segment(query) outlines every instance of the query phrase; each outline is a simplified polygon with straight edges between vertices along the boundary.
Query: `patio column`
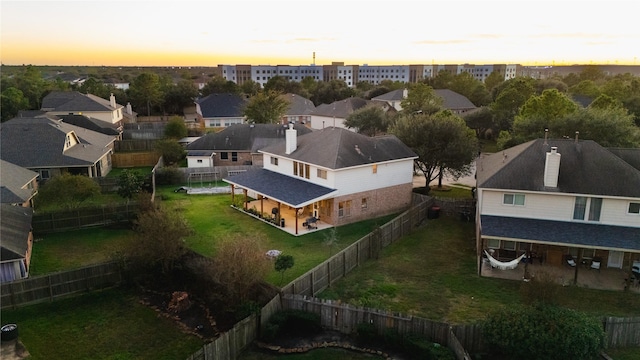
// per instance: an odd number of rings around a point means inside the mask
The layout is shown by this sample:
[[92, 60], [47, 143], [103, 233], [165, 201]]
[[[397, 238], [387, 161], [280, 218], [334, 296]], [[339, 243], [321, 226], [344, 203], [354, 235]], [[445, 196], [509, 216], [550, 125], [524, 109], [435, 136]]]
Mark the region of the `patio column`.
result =
[[247, 189], [243, 189], [244, 197], [244, 206], [243, 206], [245, 211], [247, 210], [248, 206], [248, 193]]
[[260, 210], [260, 215], [261, 217], [263, 213], [264, 215], [263, 206], [264, 196], [260, 195], [259, 194], [260, 198], [260, 207], [261, 205]]
[[295, 211], [294, 215], [295, 223], [295, 233], [297, 236], [298, 232], [298, 214], [299, 208], [296, 208]]
[[577, 258], [574, 274], [574, 285], [577, 285], [578, 273], [578, 268], [582, 266], [583, 249], [582, 248], [578, 248], [578, 260]]

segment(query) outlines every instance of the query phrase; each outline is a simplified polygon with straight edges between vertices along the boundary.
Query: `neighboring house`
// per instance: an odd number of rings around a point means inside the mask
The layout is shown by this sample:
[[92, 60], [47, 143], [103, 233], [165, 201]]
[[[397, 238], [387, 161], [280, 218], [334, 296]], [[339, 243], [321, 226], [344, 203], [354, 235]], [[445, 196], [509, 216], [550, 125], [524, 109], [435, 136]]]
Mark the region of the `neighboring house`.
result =
[[281, 97], [287, 100], [290, 104], [290, 105], [285, 114], [281, 119], [281, 124], [286, 124], [290, 123], [307, 125], [311, 123], [311, 116], [316, 108], [312, 101], [301, 96], [294, 94], [282, 94]]
[[[244, 189], [246, 194], [278, 203], [278, 208], [287, 209], [298, 214], [307, 214], [319, 219], [326, 224], [337, 226], [399, 212], [410, 206], [412, 195], [413, 162], [417, 155], [393, 135], [370, 137], [339, 128], [330, 127], [299, 136], [296, 129], [292, 127], [286, 130], [286, 141], [262, 149], [264, 168], [252, 170], [223, 179], [234, 187]], [[300, 226], [296, 217], [295, 234]]]
[[16, 118], [0, 124], [0, 158], [11, 163], [36, 172], [40, 175], [40, 180], [45, 180], [65, 172], [96, 177], [106, 176], [112, 167], [111, 160], [115, 137], [106, 135], [57, 120], [46, 118]]
[[[112, 93], [109, 100], [107, 100], [91, 94], [85, 94], [75, 91], [53, 91], [43, 98], [41, 110], [46, 112], [51, 115], [83, 115], [87, 117], [112, 124], [121, 130], [122, 124], [124, 117], [123, 113], [124, 107], [116, 103], [115, 97]], [[128, 105], [127, 109], [131, 108]]]
[[[601, 258], [603, 267], [623, 269], [630, 269], [634, 261], [640, 260], [640, 149], [617, 150], [611, 151], [590, 140], [549, 140], [537, 139], [491, 155], [482, 155], [477, 161], [477, 207], [478, 251], [489, 250], [499, 259], [505, 261], [512, 260], [525, 252], [531, 252], [551, 265], [562, 265], [569, 259], [590, 261], [595, 258]], [[634, 159], [635, 166], [616, 153], [622, 153]]]
[[[205, 167], [209, 154], [201, 152], [206, 151], [213, 153], [213, 166], [255, 165], [262, 166], [263, 157], [259, 150], [277, 143], [284, 143], [287, 125], [275, 124], [237, 124], [226, 128], [218, 133], [209, 133], [194, 141], [186, 146], [188, 151], [187, 160], [190, 167]], [[313, 130], [307, 128], [303, 125], [295, 125], [295, 129], [302, 134], [309, 133]], [[197, 160], [203, 160], [199, 164]]]
[[37, 194], [38, 186], [37, 177], [38, 179], [38, 173], [0, 159], [0, 203], [5, 204], [27, 207], [33, 207], [33, 197]]
[[57, 118], [61, 119], [65, 123], [73, 125], [90, 130], [110, 136], [114, 137], [118, 140], [121, 140], [122, 137], [123, 127], [103, 121], [88, 117], [84, 115], [57, 115]]
[[366, 106], [372, 102], [361, 98], [352, 97], [347, 99], [336, 101], [330, 104], [322, 104], [316, 107], [315, 111], [311, 115], [311, 123], [310, 127], [313, 129], [322, 129], [330, 127], [345, 128], [344, 122], [349, 115], [355, 111]]
[[[469, 99], [462, 95], [453, 91], [446, 89], [435, 89], [434, 92], [443, 99], [443, 108], [447, 109], [456, 114], [460, 115], [476, 109], [477, 108]], [[385, 102], [387, 103], [398, 111], [402, 110], [401, 102], [408, 96], [408, 89], [401, 89], [389, 92], [373, 98], [371, 99], [372, 101]]]
[[205, 128], [214, 128], [227, 127], [234, 124], [244, 124], [246, 119], [243, 114], [243, 110], [246, 104], [246, 100], [240, 96], [229, 93], [216, 93], [196, 100], [196, 113], [201, 116], [204, 123]]
[[3, 283], [21, 279], [27, 278], [29, 269], [33, 242], [33, 235], [31, 230], [33, 212], [31, 208], [21, 207], [2, 203], [0, 206], [0, 236], [2, 240], [0, 244], [0, 282]]

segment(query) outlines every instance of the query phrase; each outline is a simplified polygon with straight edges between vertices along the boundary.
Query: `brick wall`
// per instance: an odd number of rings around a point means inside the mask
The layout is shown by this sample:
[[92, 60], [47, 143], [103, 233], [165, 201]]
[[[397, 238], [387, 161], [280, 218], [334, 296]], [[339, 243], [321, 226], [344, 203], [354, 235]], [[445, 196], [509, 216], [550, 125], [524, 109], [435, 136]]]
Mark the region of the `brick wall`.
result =
[[[338, 226], [368, 219], [387, 215], [405, 210], [411, 205], [412, 195], [412, 184], [409, 183], [385, 188], [357, 193], [338, 197], [333, 199], [328, 216], [321, 217], [322, 220], [334, 224]], [[342, 218], [339, 216], [340, 206], [340, 202], [345, 204], [349, 201], [351, 201], [349, 212], [345, 207]], [[363, 199], [367, 200], [363, 204]]]
[[214, 151], [217, 153], [214, 157], [214, 166], [231, 166], [246, 165], [251, 164], [252, 156], [250, 152], [237, 152], [237, 161], [233, 161], [232, 151], [227, 151], [227, 159], [222, 159], [222, 153], [226, 151]]

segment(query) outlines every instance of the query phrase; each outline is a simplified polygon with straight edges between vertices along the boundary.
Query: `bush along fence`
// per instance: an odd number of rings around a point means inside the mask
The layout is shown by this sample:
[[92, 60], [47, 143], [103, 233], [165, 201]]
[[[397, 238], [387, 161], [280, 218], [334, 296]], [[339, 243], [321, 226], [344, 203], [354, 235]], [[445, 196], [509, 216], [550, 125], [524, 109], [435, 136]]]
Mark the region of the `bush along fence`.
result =
[[121, 268], [117, 262], [110, 262], [67, 271], [54, 273], [46, 275], [34, 277], [2, 284], [0, 288], [0, 304], [2, 309], [34, 304], [49, 301], [53, 301], [59, 298], [67, 296], [86, 292], [91, 290], [107, 288], [121, 284], [122, 280]]
[[454, 329], [450, 324], [396, 313], [391, 313], [381, 310], [353, 306], [336, 301], [311, 298], [301, 295], [288, 295], [282, 296], [282, 306], [285, 310], [289, 309], [300, 310], [320, 315], [320, 324], [323, 328], [338, 331], [345, 334], [351, 334], [357, 331], [360, 324], [369, 324], [375, 328], [378, 335], [382, 335], [390, 331], [401, 336], [412, 335], [422, 336], [430, 341], [449, 347], [456, 355], [456, 359], [472, 359], [457, 337]]
[[88, 227], [109, 225], [110, 224], [127, 222], [134, 218], [138, 209], [138, 205], [135, 201], [123, 204], [80, 208], [72, 210], [33, 214], [32, 225], [34, 234], [39, 234], [72, 230]]

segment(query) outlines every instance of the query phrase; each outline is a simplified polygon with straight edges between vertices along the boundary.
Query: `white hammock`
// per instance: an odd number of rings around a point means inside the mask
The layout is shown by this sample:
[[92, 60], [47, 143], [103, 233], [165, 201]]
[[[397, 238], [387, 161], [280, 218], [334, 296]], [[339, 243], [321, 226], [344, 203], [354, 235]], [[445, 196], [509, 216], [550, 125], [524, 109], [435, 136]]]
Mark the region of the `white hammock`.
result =
[[521, 260], [525, 257], [525, 254], [523, 254], [519, 257], [515, 259], [508, 262], [502, 262], [494, 258], [485, 250], [484, 251], [484, 252], [487, 256], [489, 260], [492, 267], [497, 268], [503, 270], [508, 270], [515, 269], [518, 265]]

